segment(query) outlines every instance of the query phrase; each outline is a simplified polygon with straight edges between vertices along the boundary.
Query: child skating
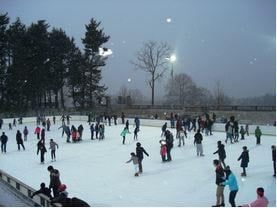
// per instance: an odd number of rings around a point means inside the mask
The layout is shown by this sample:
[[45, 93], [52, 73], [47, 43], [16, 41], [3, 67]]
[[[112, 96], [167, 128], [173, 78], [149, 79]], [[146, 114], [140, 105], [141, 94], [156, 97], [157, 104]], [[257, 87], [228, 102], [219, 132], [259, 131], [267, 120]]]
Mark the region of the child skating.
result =
[[126, 161], [126, 163], [131, 163], [129, 162], [133, 161], [134, 169], [135, 167], [135, 172], [134, 176], [137, 176], [135, 177], [139, 176], [139, 173], [138, 168], [139, 170], [138, 165], [139, 165], [138, 158], [133, 151], [130, 155], [131, 155], [131, 156], [130, 160]]

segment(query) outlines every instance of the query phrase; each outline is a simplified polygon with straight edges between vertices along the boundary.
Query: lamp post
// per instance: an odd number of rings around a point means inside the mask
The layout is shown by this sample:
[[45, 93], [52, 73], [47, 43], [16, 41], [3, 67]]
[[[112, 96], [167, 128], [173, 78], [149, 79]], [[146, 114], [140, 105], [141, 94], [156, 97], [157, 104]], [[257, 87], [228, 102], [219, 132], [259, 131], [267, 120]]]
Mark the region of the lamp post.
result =
[[173, 81], [174, 70], [173, 69], [173, 65], [177, 58], [175, 54], [173, 54], [169, 57], [165, 59], [168, 60], [171, 62], [171, 77]]

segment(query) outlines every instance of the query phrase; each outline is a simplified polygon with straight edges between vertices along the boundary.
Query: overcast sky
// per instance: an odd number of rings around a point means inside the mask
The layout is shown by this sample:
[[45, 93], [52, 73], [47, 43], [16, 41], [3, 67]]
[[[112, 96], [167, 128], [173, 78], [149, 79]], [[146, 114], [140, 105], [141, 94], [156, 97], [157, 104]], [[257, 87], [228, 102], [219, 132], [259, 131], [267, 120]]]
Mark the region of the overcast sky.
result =
[[[123, 84], [133, 89], [137, 88], [150, 95], [150, 91], [146, 83], [147, 78], [145, 72], [135, 71], [130, 61], [135, 59], [136, 52], [141, 49], [143, 43], [150, 40], [161, 41], [166, 41], [172, 48], [177, 57], [174, 67], [174, 73], [184, 72], [191, 76], [198, 85], [213, 90], [216, 80], [220, 80], [226, 93], [231, 96], [241, 97], [246, 96], [257, 96], [266, 93], [275, 93], [276, 73], [275, 52], [276, 46], [275, 13], [276, 9], [275, 0], [138, 0], [134, 1], [128, 0], [49, 0], [45, 1], [39, 0], [0, 0], [0, 9], [1, 13], [7, 12], [13, 22], [17, 16], [21, 18], [22, 22], [28, 25], [41, 19], [45, 19], [52, 27], [60, 27], [65, 30], [68, 35], [74, 37], [78, 45], [82, 48], [81, 40], [85, 32], [85, 26], [92, 17], [101, 22], [104, 32], [112, 37], [106, 45], [114, 51], [114, 56], [109, 58], [107, 65], [103, 70], [103, 81], [109, 88], [109, 93], [117, 93]], [[158, 95], [162, 97], [167, 77], [157, 85]], [[133, 80], [130, 84], [126, 81], [129, 77]], [[166, 22], [166, 18], [171, 18], [171, 23]]]

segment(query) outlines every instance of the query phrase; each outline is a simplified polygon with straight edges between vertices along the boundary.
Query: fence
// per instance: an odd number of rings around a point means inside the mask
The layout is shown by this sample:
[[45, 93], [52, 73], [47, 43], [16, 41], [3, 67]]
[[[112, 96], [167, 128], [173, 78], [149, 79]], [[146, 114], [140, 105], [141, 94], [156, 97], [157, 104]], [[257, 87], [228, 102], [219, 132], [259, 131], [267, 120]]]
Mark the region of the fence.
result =
[[49, 197], [46, 196], [42, 194], [35, 195], [33, 198], [30, 198], [31, 196], [36, 190], [17, 179], [13, 177], [5, 172], [1, 170], [0, 171], [0, 180], [2, 181], [10, 187], [11, 187], [18, 193], [29, 201], [32, 201], [35, 205], [36, 206], [41, 206], [46, 207], [55, 206], [59, 207], [62, 205], [58, 203], [51, 204], [50, 201]]

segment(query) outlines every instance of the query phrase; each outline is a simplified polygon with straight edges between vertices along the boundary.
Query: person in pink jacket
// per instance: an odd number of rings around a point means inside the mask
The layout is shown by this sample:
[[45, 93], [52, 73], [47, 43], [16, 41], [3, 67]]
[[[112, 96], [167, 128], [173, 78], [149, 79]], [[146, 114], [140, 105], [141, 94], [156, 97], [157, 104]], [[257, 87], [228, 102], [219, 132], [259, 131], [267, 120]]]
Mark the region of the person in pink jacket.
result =
[[39, 141], [40, 137], [40, 134], [41, 130], [39, 126], [37, 126], [34, 133], [37, 134], [37, 138]]
[[243, 207], [267, 207], [269, 202], [268, 203], [268, 199], [264, 196], [264, 189], [262, 187], [258, 187], [260, 188], [257, 188], [257, 199], [254, 201], [248, 204], [240, 205]]

